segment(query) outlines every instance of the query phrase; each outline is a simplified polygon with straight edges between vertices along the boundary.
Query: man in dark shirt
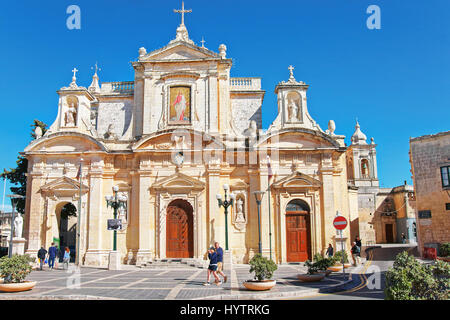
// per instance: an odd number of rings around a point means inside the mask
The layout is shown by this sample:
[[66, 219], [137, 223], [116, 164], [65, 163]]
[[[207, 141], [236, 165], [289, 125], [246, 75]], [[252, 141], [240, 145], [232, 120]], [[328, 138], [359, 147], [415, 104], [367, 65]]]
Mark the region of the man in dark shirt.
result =
[[223, 277], [225, 284], [227, 281], [227, 277], [223, 272], [223, 250], [220, 246], [218, 242], [215, 242], [215, 250], [217, 254], [217, 263], [218, 267], [217, 269], [217, 273]]
[[52, 243], [51, 246], [48, 251], [49, 257], [48, 261], [50, 270], [51, 269], [53, 269], [56, 256], [57, 256], [58, 250], [54, 245], [54, 243]]
[[208, 251], [208, 258], [210, 259], [210, 263], [207, 272], [207, 282], [202, 285], [208, 286], [210, 285], [209, 281], [211, 272], [216, 280], [216, 284], [219, 285], [220, 283], [220, 279], [217, 275], [216, 273], [217, 267], [217, 255], [214, 247], [210, 247], [210, 248]]
[[329, 256], [327, 257], [332, 257], [334, 253], [334, 249], [331, 244], [330, 242], [328, 249], [327, 247], [327, 249], [326, 254]]
[[43, 266], [47, 252], [44, 248], [45, 247], [41, 247], [37, 254], [38, 259], [39, 257], [40, 263], [40, 268], [41, 272], [43, 270]]

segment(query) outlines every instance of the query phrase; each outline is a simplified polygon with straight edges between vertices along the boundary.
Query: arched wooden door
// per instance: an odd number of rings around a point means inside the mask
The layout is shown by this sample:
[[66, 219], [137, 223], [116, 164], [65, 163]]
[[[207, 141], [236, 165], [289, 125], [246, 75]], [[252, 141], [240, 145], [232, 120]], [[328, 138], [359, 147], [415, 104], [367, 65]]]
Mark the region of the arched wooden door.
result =
[[286, 236], [287, 262], [303, 262], [307, 260], [311, 260], [311, 235], [310, 220], [309, 207], [306, 202], [299, 200], [295, 200], [288, 204], [286, 211]]
[[191, 205], [186, 200], [175, 200], [170, 203], [167, 209], [166, 232], [166, 258], [189, 258], [193, 257], [193, 210]]

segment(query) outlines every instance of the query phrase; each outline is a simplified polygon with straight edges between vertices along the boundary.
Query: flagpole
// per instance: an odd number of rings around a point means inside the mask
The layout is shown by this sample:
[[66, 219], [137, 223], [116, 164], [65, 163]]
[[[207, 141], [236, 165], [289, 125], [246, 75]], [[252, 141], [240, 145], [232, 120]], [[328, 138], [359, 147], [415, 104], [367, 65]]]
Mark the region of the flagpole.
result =
[[2, 207], [2, 211], [5, 212], [5, 207], [4, 203], [5, 199], [6, 183], [6, 178], [4, 178], [4, 187], [3, 194]]
[[269, 216], [269, 244], [270, 260], [272, 260], [272, 251], [271, 238], [272, 234], [271, 229], [271, 205], [270, 196], [271, 198], [270, 191], [270, 180], [272, 176], [272, 172], [270, 172], [270, 176], [269, 174], [269, 170], [271, 171], [270, 162], [270, 158], [271, 157], [267, 156], [268, 164], [268, 206], [269, 212], [268, 210]]
[[81, 234], [80, 236], [81, 230], [80, 225], [81, 221], [82, 203], [81, 199], [82, 195], [82, 166], [83, 158], [80, 158], [80, 162], [79, 171], [78, 176], [79, 174], [79, 192], [78, 207], [77, 228], [76, 227], [77, 233], [76, 255], [76, 259], [75, 263], [79, 268], [80, 262], [80, 240]]

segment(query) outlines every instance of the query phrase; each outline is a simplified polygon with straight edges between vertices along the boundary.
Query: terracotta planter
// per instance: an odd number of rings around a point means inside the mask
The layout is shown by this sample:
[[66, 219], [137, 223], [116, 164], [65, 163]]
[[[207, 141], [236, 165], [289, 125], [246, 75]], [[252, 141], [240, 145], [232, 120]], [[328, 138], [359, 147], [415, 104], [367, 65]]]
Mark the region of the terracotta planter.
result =
[[437, 257], [438, 260], [441, 260], [446, 262], [450, 262], [450, 257]]
[[327, 276], [331, 274], [332, 272], [333, 271], [326, 269], [328, 270], [320, 270], [319, 273], [325, 273], [325, 276]]
[[272, 289], [275, 285], [276, 284], [276, 280], [264, 280], [260, 281], [256, 280], [248, 280], [243, 282], [244, 287], [245, 287], [250, 290], [257, 291], [263, 291]]
[[342, 265], [340, 266], [332, 266], [327, 269], [328, 270], [332, 272], [337, 272], [342, 271]]
[[2, 279], [0, 282], [0, 291], [3, 292], [18, 292], [30, 290], [35, 286], [37, 282], [35, 281], [27, 281], [20, 283], [4, 283]]
[[346, 263], [344, 264], [344, 268], [348, 268], [352, 266], [352, 264]]
[[323, 280], [326, 275], [326, 273], [317, 273], [315, 274], [298, 274], [297, 277], [300, 280], [304, 282], [317, 282]]

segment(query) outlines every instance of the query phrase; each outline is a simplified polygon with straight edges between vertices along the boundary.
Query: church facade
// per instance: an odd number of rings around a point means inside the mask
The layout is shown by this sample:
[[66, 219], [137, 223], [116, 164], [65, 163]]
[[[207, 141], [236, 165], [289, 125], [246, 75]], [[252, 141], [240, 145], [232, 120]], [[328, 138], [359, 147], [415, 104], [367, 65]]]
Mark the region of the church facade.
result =
[[[280, 82], [275, 89], [278, 100], [278, 115], [267, 130], [262, 129], [262, 103], [265, 95], [260, 78], [231, 78], [232, 59], [228, 58], [226, 45], [220, 45], [217, 52], [195, 44], [189, 37], [183, 20], [176, 32], [176, 38], [163, 48], [150, 52], [140, 47], [138, 58], [132, 63], [135, 73], [134, 82], [103, 82], [100, 87], [97, 71], [88, 89], [76, 83], [76, 68], [70, 85], [60, 89], [56, 120], [44, 135], [39, 135], [23, 152], [29, 161], [24, 235], [27, 241], [27, 253], [35, 254], [41, 245], [47, 247], [64, 233], [65, 244], [75, 245], [74, 234], [67, 230], [67, 225], [80, 228], [80, 258], [83, 265], [106, 266], [113, 247], [113, 233], [107, 228], [108, 220], [113, 218], [113, 210], [104, 198], [113, 195], [113, 187], [117, 186], [119, 195], [127, 204], [117, 211], [123, 227], [117, 233], [117, 249], [122, 263], [138, 265], [157, 258], [189, 258], [203, 260], [208, 247], [218, 240], [224, 248], [227, 237], [234, 263], [247, 263], [259, 249], [259, 231], [263, 255], [272, 256], [277, 263], [304, 261], [317, 253], [324, 253], [329, 243], [340, 249], [341, 243], [332, 222], [338, 212], [350, 221], [359, 215], [358, 190], [349, 180], [357, 180], [378, 187], [376, 176], [365, 176], [368, 167], [376, 175], [375, 144], [368, 145], [356, 131], [351, 143], [364, 155], [356, 160], [352, 147], [346, 147], [344, 136], [336, 134], [333, 120], [324, 131], [309, 114], [307, 95], [308, 85], [295, 79], [292, 66], [287, 81]], [[226, 212], [218, 204], [218, 195], [225, 196], [224, 187], [235, 202]], [[79, 224], [72, 218], [68, 223], [62, 213], [69, 204], [76, 207]], [[254, 191], [264, 191], [259, 217]], [[343, 231], [343, 244], [350, 250], [350, 227]]]

